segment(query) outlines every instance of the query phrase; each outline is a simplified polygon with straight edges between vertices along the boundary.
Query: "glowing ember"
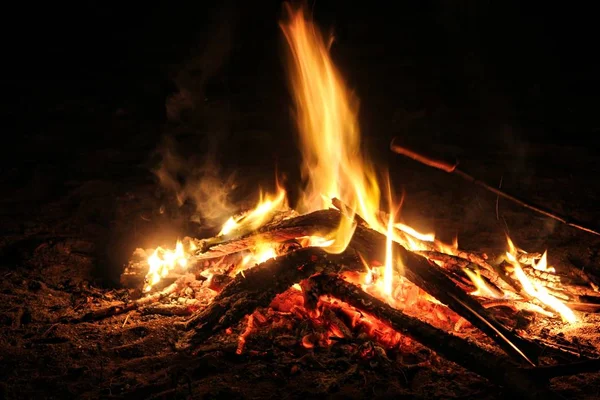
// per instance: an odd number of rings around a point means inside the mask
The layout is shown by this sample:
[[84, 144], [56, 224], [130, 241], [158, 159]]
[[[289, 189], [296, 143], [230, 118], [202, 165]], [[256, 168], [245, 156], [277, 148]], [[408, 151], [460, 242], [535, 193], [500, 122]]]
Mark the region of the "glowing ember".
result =
[[[575, 323], [578, 319], [570, 308], [559, 299], [551, 295], [541, 283], [530, 280], [522, 268], [517, 258], [518, 254], [517, 249], [509, 238], [507, 237], [509, 249], [506, 253], [507, 260], [514, 268], [514, 273], [522, 286], [524, 291], [530, 296], [538, 300], [542, 303], [560, 314], [564, 321], [571, 323]], [[544, 261], [542, 266], [542, 260], [538, 261], [537, 268], [542, 270], [547, 271], [546, 258], [544, 257]]]

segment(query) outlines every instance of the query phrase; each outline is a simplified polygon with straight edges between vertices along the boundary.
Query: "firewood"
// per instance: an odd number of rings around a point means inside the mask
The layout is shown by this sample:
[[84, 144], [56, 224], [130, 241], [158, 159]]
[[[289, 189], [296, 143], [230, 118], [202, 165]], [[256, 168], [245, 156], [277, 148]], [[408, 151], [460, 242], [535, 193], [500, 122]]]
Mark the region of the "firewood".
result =
[[[345, 302], [363, 312], [367, 313], [388, 325], [393, 329], [419, 342], [447, 359], [456, 363], [504, 387], [513, 394], [517, 395], [521, 398], [538, 399], [548, 399], [557, 398], [542, 382], [533, 380], [526, 374], [519, 371], [516, 364], [506, 358], [495, 355], [466, 340], [438, 329], [414, 317], [409, 316], [367, 293], [354, 284], [347, 282], [335, 275], [321, 273], [311, 277], [309, 281], [313, 298], [328, 295]], [[307, 307], [315, 307], [317, 303], [308, 301]]]
[[322, 210], [276, 222], [272, 222], [252, 232], [237, 236], [233, 233], [224, 237], [217, 237], [206, 239], [198, 240], [194, 241], [198, 249], [192, 258], [200, 260], [220, 257], [249, 249], [259, 242], [280, 243], [301, 237], [319, 234], [325, 235], [329, 233], [339, 225], [340, 215], [336, 210]]
[[[435, 265], [423, 257], [407, 250], [399, 244], [393, 243], [394, 254], [400, 257], [403, 261], [405, 277], [467, 320], [490, 337], [510, 355], [534, 366], [538, 348], [534, 345], [517, 336], [495, 320], [488, 311], [469, 295], [462, 290]], [[341, 216], [339, 211], [332, 209], [318, 211], [265, 226], [253, 234], [203, 249], [209, 253], [199, 252], [197, 257], [207, 257], [208, 253], [222, 255], [248, 248], [259, 240], [288, 240], [294, 237], [319, 234], [325, 235], [338, 227]], [[201, 313], [196, 314], [188, 326], [192, 326], [211, 318], [228, 320], [233, 315], [236, 322], [253, 308], [248, 306], [256, 302], [255, 297], [263, 298], [262, 303], [268, 299], [275, 287], [282, 289], [278, 279], [286, 283], [288, 287], [306, 277], [295, 274], [285, 276], [283, 271], [294, 267], [280, 257], [276, 261], [267, 263], [280, 272], [281, 278], [276, 274], [271, 274], [269, 284], [264, 286], [266, 295], [254, 293], [252, 298], [245, 298], [249, 293], [236, 293], [226, 289], [237, 287], [235, 283], [226, 287], [213, 304]], [[384, 260], [386, 237], [382, 234], [359, 224], [350, 243], [350, 247], [371, 260]], [[216, 330], [223, 329], [222, 324], [208, 324], [206, 329], [200, 329], [199, 337], [213, 332], [213, 325]], [[230, 309], [235, 301], [239, 301], [239, 309], [234, 308]], [[259, 290], [260, 284], [255, 288], [246, 289], [250, 292]], [[228, 317], [218, 315], [227, 312]]]
[[593, 359], [567, 364], [563, 364], [533, 368], [522, 369], [530, 375], [540, 379], [549, 379], [562, 376], [568, 376], [583, 373], [587, 373], [600, 371], [600, 359]]
[[[528, 266], [520, 266], [530, 279], [543, 285], [550, 294], [566, 302], [571, 308], [582, 311], [589, 312], [600, 312], [600, 293], [591, 288], [573, 283], [573, 281], [561, 275], [552, 274], [544, 271], [540, 271]], [[534, 299], [530, 299], [528, 295], [524, 292], [520, 283], [513, 276], [514, 267], [510, 263], [503, 261], [498, 268], [505, 271], [506, 275], [513, 280], [516, 291], [525, 298], [529, 298], [529, 300], [543, 307], [545, 306], [537, 303]], [[564, 278], [567, 282], [562, 282]]]
[[140, 307], [139, 312], [143, 315], [150, 315], [155, 314], [167, 316], [187, 316], [192, 315], [194, 311], [193, 308], [188, 305], [172, 304], [152, 304], [141, 308]]
[[[430, 260], [440, 261], [440, 262], [444, 263], [445, 267], [450, 269], [455, 273], [465, 277], [468, 280], [470, 280], [463, 270], [468, 269], [474, 272], [472, 268], [470, 268], [474, 263], [468, 259], [435, 251], [415, 251], [414, 253], [421, 255]], [[486, 284], [500, 296], [503, 291], [496, 285], [502, 283], [496, 274], [495, 276], [489, 269], [479, 269], [478, 272], [480, 273], [481, 277]]]
[[338, 273], [344, 270], [350, 270], [363, 271], [364, 267], [355, 252], [349, 251], [336, 255], [326, 253], [323, 249], [310, 247], [301, 249], [262, 263], [257, 266], [236, 275], [235, 279], [224, 288], [213, 300], [209, 306], [198, 312], [194, 316], [184, 323], [179, 325], [184, 330], [194, 330], [187, 344], [197, 344], [202, 342], [212, 335], [237, 323], [247, 315], [252, 313], [257, 307], [267, 307], [276, 295], [284, 292], [294, 284], [309, 277], [313, 274], [321, 271]]
[[[393, 243], [393, 252], [395, 257], [400, 257], [404, 267], [402, 272], [407, 279], [463, 317], [491, 338], [509, 355], [530, 365], [535, 365], [539, 350], [534, 344], [516, 335], [494, 319], [492, 315], [473, 298], [462, 290], [439, 269], [435, 264], [423, 257], [407, 250], [397, 243]], [[386, 239], [385, 235], [364, 227], [358, 226], [351, 241], [350, 245], [364, 256], [373, 259], [384, 259]]]

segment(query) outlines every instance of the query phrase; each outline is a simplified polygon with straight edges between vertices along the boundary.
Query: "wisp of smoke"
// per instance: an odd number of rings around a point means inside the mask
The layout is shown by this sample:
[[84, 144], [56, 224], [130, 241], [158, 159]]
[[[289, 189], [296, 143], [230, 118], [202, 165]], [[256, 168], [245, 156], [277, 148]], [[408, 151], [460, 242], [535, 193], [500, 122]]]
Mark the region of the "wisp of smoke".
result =
[[223, 177], [220, 170], [212, 158], [208, 155], [200, 164], [193, 160], [188, 160], [178, 154], [172, 141], [166, 139], [164, 143], [158, 150], [162, 158], [160, 165], [153, 171], [159, 180], [163, 188], [175, 195], [179, 206], [191, 201], [196, 207], [196, 216], [200, 217], [203, 226], [209, 228], [219, 225], [234, 212], [235, 208], [230, 201], [228, 197], [230, 193], [235, 187], [234, 176]]

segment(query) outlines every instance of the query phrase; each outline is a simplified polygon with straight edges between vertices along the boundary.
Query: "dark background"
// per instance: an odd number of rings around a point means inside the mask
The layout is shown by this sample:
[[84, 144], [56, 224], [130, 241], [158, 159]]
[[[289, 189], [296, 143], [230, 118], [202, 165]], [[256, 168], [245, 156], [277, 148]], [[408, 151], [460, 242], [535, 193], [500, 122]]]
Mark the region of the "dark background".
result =
[[[172, 131], [165, 114], [165, 99], [179, 89], [173, 78], [192, 60], [195, 68], [189, 89], [204, 100], [196, 108], [187, 133], [176, 138], [184, 157], [199, 157], [208, 152], [225, 171], [253, 169], [264, 175], [276, 168], [293, 177], [297, 175], [298, 156], [294, 141], [295, 127], [291, 114], [292, 103], [286, 85], [283, 42], [277, 23], [282, 14], [281, 1], [246, 2], [226, 1], [153, 5], [101, 2], [42, 6], [25, 3], [4, 11], [2, 95], [3, 113], [2, 179], [16, 190], [30, 188], [28, 199], [50, 199], [73, 180], [120, 177], [149, 171], [155, 161], [151, 156], [164, 137]], [[310, 7], [324, 30], [336, 33], [332, 54], [345, 78], [361, 100], [361, 122], [365, 144], [376, 160], [389, 160], [388, 140], [397, 135], [437, 152], [451, 148], [479, 152], [491, 149], [525, 154], [536, 143], [585, 146], [594, 154], [600, 131], [596, 34], [591, 11], [574, 7], [555, 9], [542, 2], [447, 1], [399, 2], [393, 6], [382, 2], [315, 1]], [[547, 154], [554, 163], [560, 162], [560, 154]]]

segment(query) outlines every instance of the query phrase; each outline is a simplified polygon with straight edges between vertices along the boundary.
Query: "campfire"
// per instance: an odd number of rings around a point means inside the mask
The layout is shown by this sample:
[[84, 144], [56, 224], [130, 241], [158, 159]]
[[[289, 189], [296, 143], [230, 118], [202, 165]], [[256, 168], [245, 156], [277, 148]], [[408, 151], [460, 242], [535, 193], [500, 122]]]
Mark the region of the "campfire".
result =
[[[594, 282], [584, 274], [573, 275], [549, 264], [547, 250], [525, 251], [507, 236], [505, 253], [495, 255], [461, 249], [457, 240], [450, 244], [439, 240], [433, 233], [421, 233], [402, 220], [402, 198], [394, 198], [391, 180], [371, 162], [361, 144], [357, 100], [346, 86], [329, 53], [330, 42], [309, 19], [304, 8], [290, 8], [280, 26], [288, 45], [290, 85], [295, 103], [304, 182], [301, 198], [291, 206], [283, 185], [274, 193], [264, 193], [254, 208], [227, 217], [214, 238], [183, 237], [170, 248], [137, 249], [121, 277], [123, 285], [140, 290], [139, 299], [86, 311], [76, 321], [97, 320], [137, 310], [143, 313], [181, 316], [178, 350], [192, 352], [217, 334], [236, 335], [236, 354], [261, 350], [251, 345], [252, 336], [265, 328], [273, 335], [287, 335], [305, 349], [327, 348], [341, 342], [356, 345], [362, 358], [385, 357], [392, 352], [408, 353], [421, 345], [520, 396], [531, 398], [554, 397], [548, 386], [550, 378], [598, 369], [595, 350], [546, 337], [539, 332], [551, 326], [568, 330], [577, 327], [583, 314], [600, 311], [600, 294]], [[391, 149], [431, 165], [427, 158], [402, 147], [395, 140]]]

